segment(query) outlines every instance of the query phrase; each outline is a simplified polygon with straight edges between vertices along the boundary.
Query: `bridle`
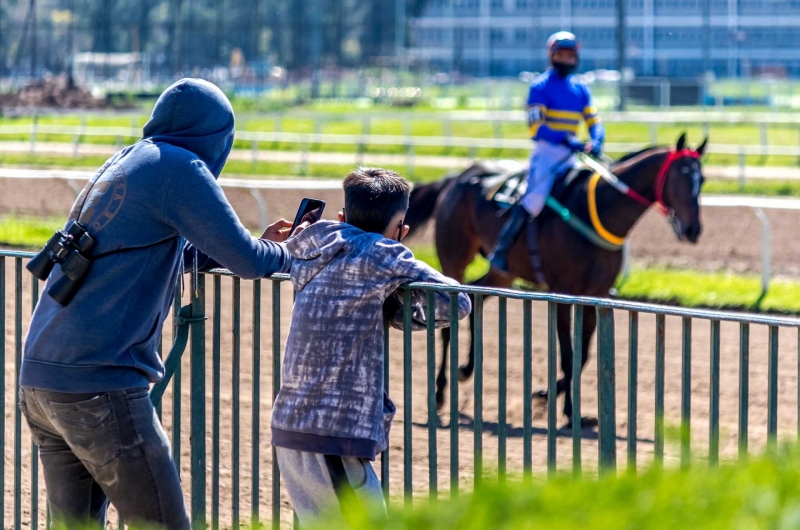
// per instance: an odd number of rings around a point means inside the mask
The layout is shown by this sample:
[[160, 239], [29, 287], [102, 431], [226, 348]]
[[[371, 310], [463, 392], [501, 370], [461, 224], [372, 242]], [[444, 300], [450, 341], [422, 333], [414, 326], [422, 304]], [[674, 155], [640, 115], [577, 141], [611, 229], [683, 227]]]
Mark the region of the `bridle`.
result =
[[689, 149], [682, 149], [668, 151], [667, 158], [661, 166], [657, 176], [655, 188], [655, 200], [649, 200], [623, 182], [598, 162], [588, 156], [583, 157], [588, 166], [595, 170], [594, 174], [590, 177], [587, 190], [587, 199], [590, 217], [594, 230], [602, 239], [611, 244], [620, 247], [625, 243], [625, 237], [616, 236], [607, 230], [601, 222], [597, 207], [596, 188], [601, 177], [610, 184], [613, 188], [648, 208], [655, 205], [658, 211], [667, 218], [673, 229], [679, 238], [683, 238], [680, 221], [674, 214], [674, 210], [664, 203], [663, 194], [667, 178], [674, 162], [686, 157], [700, 159], [700, 153]]
[[655, 200], [649, 200], [636, 191], [631, 188], [603, 166], [587, 155], [583, 157], [588, 166], [593, 169], [605, 180], [621, 193], [629, 197], [643, 205], [647, 208], [654, 205], [662, 215], [669, 217], [671, 213], [672, 209], [665, 204], [663, 200], [663, 193], [669, 172], [673, 164], [677, 161], [683, 158], [688, 157], [696, 159], [700, 159], [700, 154], [690, 149], [685, 148], [678, 150], [672, 150], [667, 154], [667, 158], [660, 168], [657, 176], [655, 192]]
[[667, 215], [671, 212], [671, 208], [666, 205], [663, 200], [663, 192], [666, 182], [667, 177], [672, 166], [675, 162], [683, 158], [690, 158], [699, 159], [701, 154], [690, 149], [685, 148], [680, 150], [673, 150], [668, 153], [667, 158], [660, 168], [656, 182], [656, 198], [655, 203], [662, 214]]

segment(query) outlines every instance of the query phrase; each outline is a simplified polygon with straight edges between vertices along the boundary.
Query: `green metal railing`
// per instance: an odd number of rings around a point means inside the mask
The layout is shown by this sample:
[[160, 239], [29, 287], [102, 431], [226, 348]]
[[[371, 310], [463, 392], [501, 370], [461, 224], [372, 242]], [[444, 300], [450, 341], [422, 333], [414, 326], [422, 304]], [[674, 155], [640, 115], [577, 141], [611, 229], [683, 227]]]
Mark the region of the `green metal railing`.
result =
[[[505, 290], [416, 284], [407, 287], [425, 290], [429, 318], [426, 332], [385, 332], [384, 387], [399, 404], [389, 449], [381, 457], [379, 473], [386, 495], [410, 505], [417, 498], [438, 499], [445, 489], [451, 497], [489, 477], [504, 481], [509, 474], [529, 479], [539, 473], [610, 474], [621, 468], [635, 470], [642, 459], [662, 466], [668, 458], [685, 467], [706, 457], [709, 465], [748, 454], [750, 437], [765, 437], [764, 448], [774, 448], [779, 436], [800, 434], [800, 387], [789, 395], [798, 400], [779, 415], [779, 388], [797, 384], [800, 371], [796, 348], [800, 342], [800, 319], [669, 307], [642, 303]], [[175, 464], [180, 471], [192, 519], [215, 528], [231, 528], [249, 520], [270, 521], [273, 529], [294, 524], [269, 438], [269, 408], [280, 387], [282, 339], [288, 331], [291, 287], [283, 275], [248, 283], [223, 271], [212, 271], [188, 282], [186, 293], [176, 293], [174, 312], [189, 324], [190, 345], [157, 409], [172, 439]], [[0, 488], [13, 479], [13, 499], [4, 498], [0, 526], [12, 515], [14, 529], [22, 528], [24, 513], [33, 529], [49, 523], [37, 454], [15, 406], [13, 426], [0, 414], [0, 442], [7, 454], [13, 454], [13, 471], [0, 464]], [[11, 398], [10, 377], [18, 378], [24, 332], [30, 317], [24, 299], [33, 307], [38, 299], [38, 285], [22, 267], [29, 253], [0, 251], [0, 323], [5, 340], [0, 348], [5, 408], [16, 405], [17, 378]], [[556, 397], [558, 373], [557, 310], [559, 304], [573, 305], [573, 329], [580, 330], [587, 311], [597, 312], [596, 378], [592, 366], [572, 380], [573, 423], [597, 407], [598, 431], [558, 429], [561, 416]], [[434, 321], [434, 293], [449, 293], [452, 336], [449, 352], [449, 407], [438, 412], [434, 392], [439, 350]], [[474, 299], [474, 380], [459, 383], [458, 362], [468, 346], [468, 326], [457, 321], [457, 292], [468, 292]], [[703, 331], [708, 322], [708, 357], [700, 356], [694, 335]], [[547, 387], [547, 406], [540, 407], [531, 398], [535, 383]], [[734, 399], [720, 381], [735, 371], [739, 393]], [[709, 379], [699, 384], [691, 369], [707, 359]], [[575, 331], [573, 364], [580, 367], [582, 334]], [[179, 334], [175, 326], [165, 326], [163, 344], [170, 345]], [[766, 348], [751, 351], [751, 325]], [[699, 428], [692, 414], [708, 414], [708, 431]], [[779, 350], [779, 337], [793, 332], [792, 346]], [[410, 290], [404, 293], [406, 323], [411, 321]], [[14, 363], [6, 362], [6, 343], [14, 346]], [[623, 386], [618, 388], [617, 370], [628, 370]], [[680, 330], [680, 341], [669, 341], [669, 329]], [[767, 411], [749, 406], [754, 395]], [[680, 428], [674, 444], [668, 434], [673, 426]], [[750, 373], [767, 375], [751, 386]], [[763, 416], [763, 424], [751, 426], [751, 418]], [[666, 377], [667, 371], [680, 369], [680, 377]], [[653, 404], [652, 415], [642, 413], [646, 404]], [[652, 329], [652, 343], [640, 339]], [[723, 365], [723, 353], [737, 353]], [[618, 452], [625, 451], [625, 464], [618, 462]], [[739, 334], [722, 333], [737, 325]], [[734, 451], [723, 440], [733, 439]]]

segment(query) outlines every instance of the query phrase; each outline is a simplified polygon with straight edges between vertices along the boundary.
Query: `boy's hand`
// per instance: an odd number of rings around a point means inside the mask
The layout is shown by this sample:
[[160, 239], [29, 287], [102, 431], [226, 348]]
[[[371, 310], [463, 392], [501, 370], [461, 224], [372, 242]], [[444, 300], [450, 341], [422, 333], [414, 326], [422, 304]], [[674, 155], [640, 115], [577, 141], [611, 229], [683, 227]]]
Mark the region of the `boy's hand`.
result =
[[[269, 225], [261, 236], [260, 239], [276, 242], [278, 243], [283, 242], [287, 239], [293, 223], [284, 219], [280, 219], [274, 223]], [[294, 233], [299, 233], [302, 226]]]

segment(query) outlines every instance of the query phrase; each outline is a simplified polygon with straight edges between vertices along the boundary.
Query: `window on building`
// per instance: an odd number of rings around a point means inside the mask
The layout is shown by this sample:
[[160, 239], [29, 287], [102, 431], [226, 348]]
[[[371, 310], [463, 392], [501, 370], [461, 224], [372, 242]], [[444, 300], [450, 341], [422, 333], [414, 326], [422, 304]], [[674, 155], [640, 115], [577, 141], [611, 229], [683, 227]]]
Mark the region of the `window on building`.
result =
[[490, 30], [490, 42], [493, 44], [498, 44], [504, 42], [505, 38], [505, 30], [498, 28], [494, 28]]
[[454, 9], [458, 11], [474, 11], [479, 9], [480, 5], [480, 0], [454, 0]]
[[629, 12], [638, 12], [643, 11], [644, 7], [644, 0], [627, 0], [627, 7]]
[[768, 2], [767, 0], [738, 0], [739, 8], [740, 12], [750, 12], [748, 13], [767, 11], [772, 7], [772, 1]]
[[657, 48], [695, 48], [703, 45], [704, 39], [703, 27], [657, 27], [654, 32], [654, 43]]
[[530, 36], [528, 28], [516, 28], [514, 32], [514, 41], [517, 43], [525, 43], [529, 42]]
[[491, 0], [491, 4], [490, 5], [491, 9], [496, 11], [500, 11], [505, 9], [505, 0]]
[[701, 12], [702, 7], [705, 0], [653, 0], [654, 10], [656, 14], [663, 13], [686, 13], [688, 12], [697, 13]]
[[536, 5], [537, 11], [541, 11], [543, 13], [554, 13], [560, 12], [562, 3], [561, 0], [540, 0]]
[[580, 13], [584, 11], [608, 10], [612, 10], [615, 8], [616, 4], [615, 0], [573, 0], [572, 8], [575, 13]]
[[521, 11], [527, 11], [531, 8], [531, 4], [529, 0], [515, 0], [515, 6], [516, 10]]
[[712, 14], [727, 14], [729, 9], [729, 5], [728, 0], [710, 0], [710, 9]]
[[630, 44], [639, 45], [643, 45], [644, 36], [644, 32], [642, 27], [628, 27], [626, 30], [626, 42]]

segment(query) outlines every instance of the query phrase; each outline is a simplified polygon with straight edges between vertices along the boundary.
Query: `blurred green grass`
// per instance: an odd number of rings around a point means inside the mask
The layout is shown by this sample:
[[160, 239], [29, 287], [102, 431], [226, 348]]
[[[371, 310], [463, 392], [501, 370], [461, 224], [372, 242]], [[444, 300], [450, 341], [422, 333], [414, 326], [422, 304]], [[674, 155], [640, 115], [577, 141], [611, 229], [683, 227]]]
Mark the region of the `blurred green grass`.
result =
[[390, 530], [492, 529], [497, 530], [538, 528], [559, 529], [645, 529], [662, 530], [684, 528], [721, 529], [786, 530], [800, 527], [800, 452], [797, 446], [785, 446], [773, 452], [736, 463], [724, 463], [718, 467], [709, 467], [698, 462], [688, 470], [662, 469], [655, 466], [639, 474], [627, 473], [601, 478], [573, 478], [562, 475], [548, 481], [536, 474], [528, 481], [510, 479], [504, 486], [486, 478], [473, 493], [462, 492], [457, 498], [435, 502], [417, 501], [413, 507], [404, 509], [400, 502], [391, 504], [388, 519], [369, 514], [352, 500], [345, 505], [344, 515], [333, 513], [314, 528], [334, 528]]

